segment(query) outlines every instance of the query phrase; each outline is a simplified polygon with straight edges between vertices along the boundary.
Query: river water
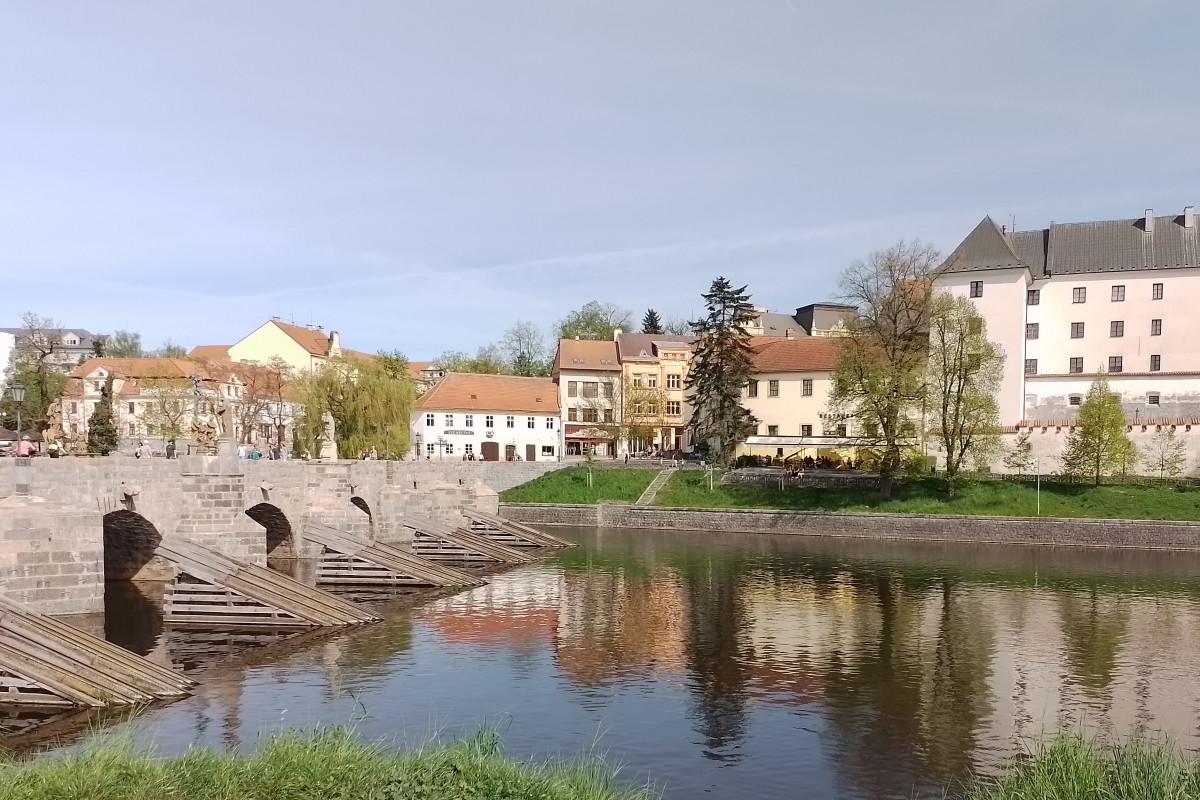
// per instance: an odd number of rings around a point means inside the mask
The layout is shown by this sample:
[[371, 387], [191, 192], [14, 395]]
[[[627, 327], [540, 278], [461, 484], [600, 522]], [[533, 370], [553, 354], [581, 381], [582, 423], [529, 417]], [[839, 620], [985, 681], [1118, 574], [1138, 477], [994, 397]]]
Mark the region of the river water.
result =
[[630, 783], [654, 781], [667, 797], [941, 798], [974, 772], [993, 773], [1033, 738], [1064, 726], [1103, 734], [1166, 733], [1191, 750], [1200, 746], [1200, 554], [879, 542], [787, 536], [557, 529], [582, 546], [498, 575], [485, 587], [391, 611], [385, 623], [281, 645], [245, 637], [187, 635], [163, 629], [153, 597], [111, 596], [105, 627], [108, 638], [149, 656], [195, 669], [239, 652], [250, 657], [206, 674], [194, 697], [152, 710], [123, 726], [168, 754], [198, 744], [250, 748], [261, 735], [287, 727], [351, 723], [366, 737], [412, 743], [467, 734], [484, 725], [496, 726], [513, 756], [604, 754]]

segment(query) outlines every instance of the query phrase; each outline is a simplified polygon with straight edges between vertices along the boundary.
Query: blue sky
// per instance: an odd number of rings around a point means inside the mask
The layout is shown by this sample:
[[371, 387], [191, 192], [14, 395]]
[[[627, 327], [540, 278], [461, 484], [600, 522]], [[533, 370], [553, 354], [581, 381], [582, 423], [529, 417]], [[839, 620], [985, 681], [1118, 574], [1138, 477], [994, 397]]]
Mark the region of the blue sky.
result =
[[749, 285], [758, 303], [779, 311], [831, 297], [837, 273], [853, 260], [902, 238], [918, 237], [950, 250], [985, 213], [1024, 229], [1057, 221], [1135, 217], [1148, 206], [1166, 214], [1200, 202], [1200, 118], [1194, 57], [1200, 15], [1195, 3], [1170, 0], [1023, 0], [983, 3], [954, 0], [725, 0], [546, 0], [75, 2], [0, 2], [0, 328], [28, 309], [92, 331], [139, 330], [147, 343], [230, 343], [274, 314], [335, 329], [355, 349], [399, 348], [415, 360], [486, 343], [519, 318], [546, 326], [591, 298], [680, 317], [699, 312], [699, 295], [718, 273]]

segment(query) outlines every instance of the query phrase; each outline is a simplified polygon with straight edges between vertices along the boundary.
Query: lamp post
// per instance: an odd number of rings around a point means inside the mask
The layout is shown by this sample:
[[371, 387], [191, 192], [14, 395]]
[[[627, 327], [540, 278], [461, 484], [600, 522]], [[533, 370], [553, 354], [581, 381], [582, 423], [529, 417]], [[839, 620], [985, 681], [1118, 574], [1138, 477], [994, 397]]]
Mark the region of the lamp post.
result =
[[439, 447], [439, 461], [443, 460], [444, 456], [445, 448], [446, 441], [444, 437], [439, 436], [437, 440]]
[[1040, 517], [1040, 458], [1033, 458], [1028, 462], [1027, 466], [1032, 467], [1036, 469], [1036, 481], [1037, 491], [1036, 495], [1037, 499], [1037, 516]]
[[23, 402], [25, 398], [26, 389], [23, 385], [17, 384], [10, 385], [10, 391], [17, 406], [17, 428], [16, 432], [17, 438], [17, 451], [20, 451], [21, 434], [22, 426], [21, 415]]
[[387, 449], [384, 456], [385, 460], [391, 460], [390, 449], [391, 442], [390, 437], [392, 427], [392, 423], [385, 423], [384, 427], [385, 431], [385, 439], [387, 443]]

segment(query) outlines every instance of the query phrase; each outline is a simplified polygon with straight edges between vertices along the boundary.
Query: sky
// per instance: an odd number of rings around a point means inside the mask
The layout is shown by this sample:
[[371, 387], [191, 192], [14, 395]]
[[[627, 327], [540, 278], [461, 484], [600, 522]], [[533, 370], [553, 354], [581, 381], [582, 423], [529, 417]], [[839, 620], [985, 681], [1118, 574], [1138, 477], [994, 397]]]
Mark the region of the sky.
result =
[[1021, 230], [1061, 222], [1173, 213], [1200, 202], [1200, 117], [1194, 57], [1200, 10], [1185, 0], [838, 0], [426, 0], [209, 0], [36, 3], [0, 0], [0, 327], [16, 326], [23, 310], [96, 332], [138, 330], [146, 344], [231, 344], [272, 316], [340, 331], [344, 346], [360, 350], [398, 349], [417, 361], [495, 341], [514, 321], [530, 320], [547, 330], [570, 310], [594, 299], [675, 318], [700, 315], [701, 294], [718, 274], [749, 287], [755, 303], [778, 312], [836, 297], [836, 275], [850, 263], [901, 239], [922, 238], [948, 253], [986, 213]]

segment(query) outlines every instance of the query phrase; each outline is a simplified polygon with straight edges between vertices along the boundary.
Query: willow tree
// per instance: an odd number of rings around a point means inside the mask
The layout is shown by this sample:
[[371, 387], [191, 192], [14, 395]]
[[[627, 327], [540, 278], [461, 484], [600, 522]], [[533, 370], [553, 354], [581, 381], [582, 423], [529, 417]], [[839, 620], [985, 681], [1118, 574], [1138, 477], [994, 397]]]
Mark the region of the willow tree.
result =
[[403, 457], [410, 448], [410, 416], [416, 396], [415, 382], [408, 372], [408, 360], [395, 352], [371, 357], [347, 357], [330, 359], [315, 370], [295, 378], [291, 385], [291, 396], [304, 407], [295, 426], [296, 448], [318, 454], [323, 430], [322, 418], [327, 411], [334, 419], [338, 451], [351, 457], [374, 448], [385, 458]]

